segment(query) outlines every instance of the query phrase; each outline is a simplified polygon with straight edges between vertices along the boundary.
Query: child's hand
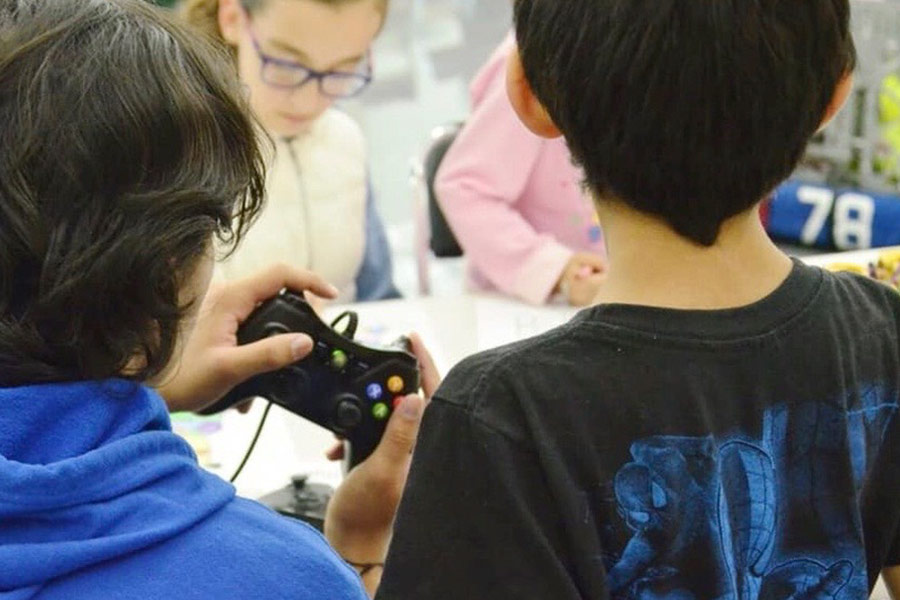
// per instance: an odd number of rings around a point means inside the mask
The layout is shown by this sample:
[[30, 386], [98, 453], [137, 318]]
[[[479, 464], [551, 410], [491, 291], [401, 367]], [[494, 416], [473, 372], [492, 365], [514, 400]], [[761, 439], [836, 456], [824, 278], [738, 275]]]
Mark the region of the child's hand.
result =
[[184, 345], [180, 360], [171, 374], [165, 375], [157, 387], [171, 411], [198, 411], [216, 402], [235, 386], [255, 375], [284, 367], [306, 356], [313, 348], [312, 340], [304, 334], [287, 334], [275, 336], [242, 346], [237, 346], [237, 332], [239, 327], [260, 303], [276, 295], [284, 288], [311, 292], [321, 297], [332, 298], [337, 295], [337, 290], [312, 273], [278, 265], [248, 279], [218, 287], [208, 293], [198, 313], [195, 329]]
[[441, 383], [442, 379], [431, 355], [421, 338], [417, 333], [411, 333], [410, 338], [413, 353], [416, 357], [419, 364], [420, 378], [422, 390], [426, 401], [429, 401]]
[[[381, 442], [371, 456], [350, 472], [328, 505], [324, 528], [326, 537], [336, 551], [347, 560], [356, 563], [383, 565], [391, 537], [394, 520], [410, 469], [413, 448], [417, 438], [425, 403], [421, 396], [406, 396], [391, 418]], [[367, 590], [373, 594], [381, 575], [381, 568], [363, 577]]]
[[306, 291], [304, 294], [304, 298], [321, 320], [325, 321], [324, 313], [327, 307], [327, 303], [326, 299], [318, 296], [310, 291]]
[[575, 253], [566, 266], [558, 284], [558, 288], [572, 306], [587, 306], [593, 301], [606, 277], [607, 264], [604, 257], [589, 253]]
[[[420, 379], [425, 402], [428, 403], [440, 385], [442, 380], [441, 376], [430, 353], [417, 333], [410, 334], [411, 348], [419, 363]], [[343, 441], [339, 441], [324, 453], [329, 461], [339, 461], [344, 459], [345, 447]], [[336, 436], [340, 440], [340, 436]]]

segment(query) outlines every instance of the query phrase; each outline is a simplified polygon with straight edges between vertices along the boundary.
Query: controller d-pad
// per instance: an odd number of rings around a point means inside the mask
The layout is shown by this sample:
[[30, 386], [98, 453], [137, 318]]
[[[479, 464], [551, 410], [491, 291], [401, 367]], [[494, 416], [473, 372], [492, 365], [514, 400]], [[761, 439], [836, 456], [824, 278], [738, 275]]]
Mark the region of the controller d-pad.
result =
[[309, 397], [311, 393], [311, 382], [309, 374], [302, 368], [296, 365], [292, 365], [279, 372], [279, 382], [282, 386], [282, 390], [290, 395], [290, 397], [297, 397], [305, 399]]
[[334, 419], [337, 426], [345, 430], [349, 430], [354, 428], [362, 422], [363, 414], [360, 401], [356, 396], [349, 394], [339, 396], [335, 409]]

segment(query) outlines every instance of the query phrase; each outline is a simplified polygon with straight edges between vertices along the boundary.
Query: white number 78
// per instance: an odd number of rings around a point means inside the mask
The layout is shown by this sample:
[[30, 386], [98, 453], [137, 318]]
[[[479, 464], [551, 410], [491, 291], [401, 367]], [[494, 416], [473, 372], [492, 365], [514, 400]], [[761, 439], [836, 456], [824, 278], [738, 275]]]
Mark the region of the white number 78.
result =
[[875, 214], [875, 203], [871, 197], [853, 192], [844, 193], [836, 199], [834, 191], [830, 189], [802, 185], [797, 192], [798, 201], [813, 207], [801, 233], [801, 242], [813, 246], [825, 227], [834, 208], [834, 241], [838, 249], [845, 250], [872, 247], [872, 230]]
[[807, 245], [814, 245], [823, 230], [832, 211], [835, 194], [831, 189], [806, 186], [801, 186], [797, 192], [797, 198], [802, 204], [812, 205], [812, 210], [801, 233], [801, 241]]

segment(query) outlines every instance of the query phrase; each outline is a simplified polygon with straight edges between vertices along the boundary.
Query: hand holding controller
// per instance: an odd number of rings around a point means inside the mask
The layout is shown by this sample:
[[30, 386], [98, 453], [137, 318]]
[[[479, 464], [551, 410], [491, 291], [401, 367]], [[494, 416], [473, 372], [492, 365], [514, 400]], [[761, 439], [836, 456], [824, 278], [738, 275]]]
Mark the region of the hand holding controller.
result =
[[350, 467], [356, 466], [371, 454], [381, 439], [396, 402], [405, 395], [417, 393], [419, 388], [419, 372], [416, 358], [404, 349], [375, 349], [359, 344], [325, 324], [301, 295], [285, 291], [260, 306], [238, 330], [238, 344], [247, 344], [273, 335], [296, 332], [308, 334], [315, 342], [313, 352], [306, 358], [284, 369], [254, 377], [230, 391], [222, 400], [203, 412], [209, 414], [219, 412], [250, 398], [262, 397], [347, 439], [350, 445], [348, 460]]

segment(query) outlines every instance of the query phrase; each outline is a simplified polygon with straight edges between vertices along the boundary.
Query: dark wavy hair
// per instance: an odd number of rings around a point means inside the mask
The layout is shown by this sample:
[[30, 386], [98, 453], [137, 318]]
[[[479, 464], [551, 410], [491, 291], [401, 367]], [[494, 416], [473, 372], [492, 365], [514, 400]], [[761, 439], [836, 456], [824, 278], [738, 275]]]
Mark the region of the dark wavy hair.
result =
[[250, 117], [227, 55], [180, 25], [157, 8], [138, 0], [1, 0], [0, 5], [0, 333], [0, 387], [46, 382], [102, 379], [124, 375], [141, 382], [159, 373], [171, 359], [185, 311], [178, 294], [217, 234], [233, 249], [261, 207], [264, 191], [264, 168], [257, 128]]
[[855, 48], [849, 28], [849, 0], [516, 0], [514, 9], [518, 42], [526, 75], [534, 91], [566, 137], [574, 157], [584, 167], [588, 186], [602, 197], [615, 198], [637, 210], [660, 217], [681, 235], [707, 247], [716, 241], [722, 222], [753, 207], [792, 173], [821, 120], [841, 78], [855, 66]]

